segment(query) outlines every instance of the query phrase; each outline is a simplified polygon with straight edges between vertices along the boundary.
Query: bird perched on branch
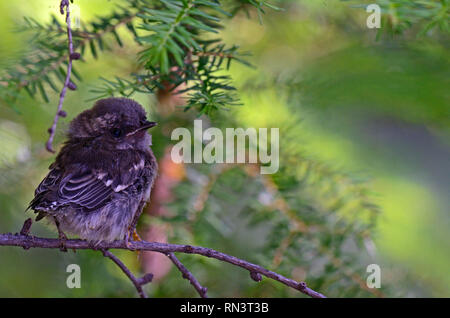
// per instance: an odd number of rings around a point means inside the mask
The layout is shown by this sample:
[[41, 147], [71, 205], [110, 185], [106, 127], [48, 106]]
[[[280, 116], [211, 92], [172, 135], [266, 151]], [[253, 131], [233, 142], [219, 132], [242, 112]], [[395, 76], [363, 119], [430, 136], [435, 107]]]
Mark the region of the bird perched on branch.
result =
[[136, 225], [145, 203], [149, 200], [152, 186], [157, 173], [157, 163], [151, 148], [151, 135], [146, 131], [157, 124], [147, 120], [145, 112], [141, 105], [131, 99], [121, 98], [108, 98], [97, 101], [93, 107], [79, 114], [69, 125], [68, 139], [55, 160], [49, 167], [50, 171], [37, 188], [29, 207], [37, 213], [36, 221], [44, 218], [51, 219], [56, 225], [62, 244], [66, 238], [65, 232], [74, 234], [93, 243], [123, 239], [128, 243], [130, 237], [137, 238]]

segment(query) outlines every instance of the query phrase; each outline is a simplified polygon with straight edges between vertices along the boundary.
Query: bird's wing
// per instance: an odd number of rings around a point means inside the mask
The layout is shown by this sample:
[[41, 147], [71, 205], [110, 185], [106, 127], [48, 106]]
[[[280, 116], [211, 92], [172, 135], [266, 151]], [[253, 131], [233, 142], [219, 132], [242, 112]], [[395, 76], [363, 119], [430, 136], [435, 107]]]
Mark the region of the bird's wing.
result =
[[114, 190], [111, 186], [106, 184], [100, 177], [103, 174], [94, 173], [90, 171], [83, 172], [85, 173], [71, 174], [69, 175], [62, 180], [58, 189], [58, 200], [60, 204], [69, 204], [82, 207], [86, 210], [93, 210], [102, 207], [110, 198], [114, 191]]
[[[105, 172], [100, 170], [83, 170], [67, 173], [55, 166], [44, 179], [37, 188], [35, 192], [35, 197], [31, 202], [29, 207], [36, 211], [54, 211], [63, 206], [69, 205], [75, 208], [80, 208], [86, 211], [90, 211], [101, 208], [110, 200], [114, 193], [123, 191], [133, 184], [138, 176], [134, 175], [125, 182], [121, 180], [121, 176], [112, 177]], [[37, 218], [42, 218], [40, 214]]]

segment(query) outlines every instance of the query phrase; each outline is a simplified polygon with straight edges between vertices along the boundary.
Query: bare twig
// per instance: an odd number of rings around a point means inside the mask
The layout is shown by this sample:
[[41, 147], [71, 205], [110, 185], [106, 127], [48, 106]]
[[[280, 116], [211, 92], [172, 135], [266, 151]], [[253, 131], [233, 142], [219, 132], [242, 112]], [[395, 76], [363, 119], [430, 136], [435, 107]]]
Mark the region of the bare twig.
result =
[[[81, 38], [78, 42], [77, 48], [83, 47], [87, 43], [92, 40], [96, 40], [102, 38], [106, 34], [115, 30], [121, 26], [130, 22], [137, 17], [138, 14], [145, 13], [144, 11], [140, 11], [130, 16], [125, 17], [117, 22], [117, 23], [110, 26], [101, 31], [94, 33], [88, 33], [81, 31], [74, 33]], [[69, 53], [62, 55], [56, 60], [45, 67], [39, 72], [30, 77], [28, 80], [25, 79], [19, 82], [15, 87], [16, 91], [20, 90], [31, 83], [37, 80], [41, 77], [57, 69], [70, 55]], [[0, 81], [0, 86], [8, 86], [8, 81]]]
[[101, 250], [104, 256], [110, 258], [125, 274], [132, 282], [137, 290], [140, 297], [143, 298], [147, 298], [147, 296], [145, 292], [142, 287], [144, 285], [148, 283], [152, 280], [153, 276], [153, 275], [149, 273], [145, 275], [141, 278], [136, 278], [131, 272], [124, 264], [124, 263], [113, 254], [107, 250]]
[[68, 39], [68, 48], [69, 52], [67, 69], [65, 82], [60, 94], [59, 102], [52, 126], [48, 129], [49, 137], [46, 143], [46, 149], [50, 152], [54, 152], [52, 145], [55, 134], [58, 121], [60, 117], [65, 117], [66, 113], [62, 109], [62, 107], [66, 93], [67, 88], [76, 89], [76, 86], [70, 80], [72, 68], [72, 60], [77, 58], [73, 51], [73, 46], [71, 26], [70, 19], [70, 9], [69, 0], [61, 0], [60, 7], [61, 14], [64, 14], [64, 6], [66, 9], [66, 19]]
[[[282, 283], [283, 284], [299, 291], [306, 295], [315, 298], [324, 298], [324, 295], [313, 290], [308, 287], [305, 282], [298, 282], [271, 271], [260, 266], [227, 254], [219, 252], [215, 250], [203, 247], [187, 245], [172, 244], [142, 241], [133, 241], [126, 244], [125, 241], [116, 241], [108, 243], [102, 242], [95, 247], [100, 250], [117, 249], [148, 251], [153, 251], [162, 253], [167, 255], [171, 253], [178, 253], [196, 254], [212, 258], [235, 265], [248, 270], [252, 278], [258, 280], [262, 275]], [[0, 246], [19, 246], [25, 248], [60, 248], [60, 240], [56, 239], [44, 238], [9, 233], [0, 235]], [[86, 241], [77, 239], [65, 240], [65, 246], [69, 249], [93, 249], [92, 244]]]
[[198, 281], [192, 274], [178, 259], [174, 254], [175, 253], [168, 253], [167, 255], [178, 269], [179, 269], [182, 274], [182, 277], [188, 280], [193, 286], [197, 291], [202, 298], [207, 298], [207, 288], [200, 285]]

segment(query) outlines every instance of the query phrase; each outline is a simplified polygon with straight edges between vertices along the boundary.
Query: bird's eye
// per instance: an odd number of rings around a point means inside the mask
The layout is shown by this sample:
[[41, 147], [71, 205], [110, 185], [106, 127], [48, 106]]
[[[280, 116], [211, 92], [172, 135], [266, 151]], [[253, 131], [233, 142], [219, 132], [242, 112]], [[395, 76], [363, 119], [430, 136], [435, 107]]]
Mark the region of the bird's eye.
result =
[[116, 138], [118, 138], [122, 136], [122, 130], [118, 128], [115, 128], [111, 129], [111, 133], [113, 137], [114, 136]]

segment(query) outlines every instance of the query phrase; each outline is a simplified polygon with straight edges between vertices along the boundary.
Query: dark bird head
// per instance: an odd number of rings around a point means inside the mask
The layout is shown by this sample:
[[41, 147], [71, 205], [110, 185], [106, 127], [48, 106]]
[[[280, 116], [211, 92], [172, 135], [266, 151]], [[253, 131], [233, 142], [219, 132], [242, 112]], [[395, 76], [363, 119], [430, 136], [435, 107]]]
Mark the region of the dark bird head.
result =
[[74, 118], [70, 124], [68, 135], [70, 139], [82, 139], [86, 138], [100, 140], [105, 146], [109, 145], [117, 149], [127, 149], [133, 147], [148, 147], [151, 143], [151, 137], [146, 131], [150, 128], [156, 125], [156, 123], [148, 121], [144, 110], [142, 106], [133, 100], [125, 98], [107, 98], [98, 100], [92, 108], [84, 111]]

